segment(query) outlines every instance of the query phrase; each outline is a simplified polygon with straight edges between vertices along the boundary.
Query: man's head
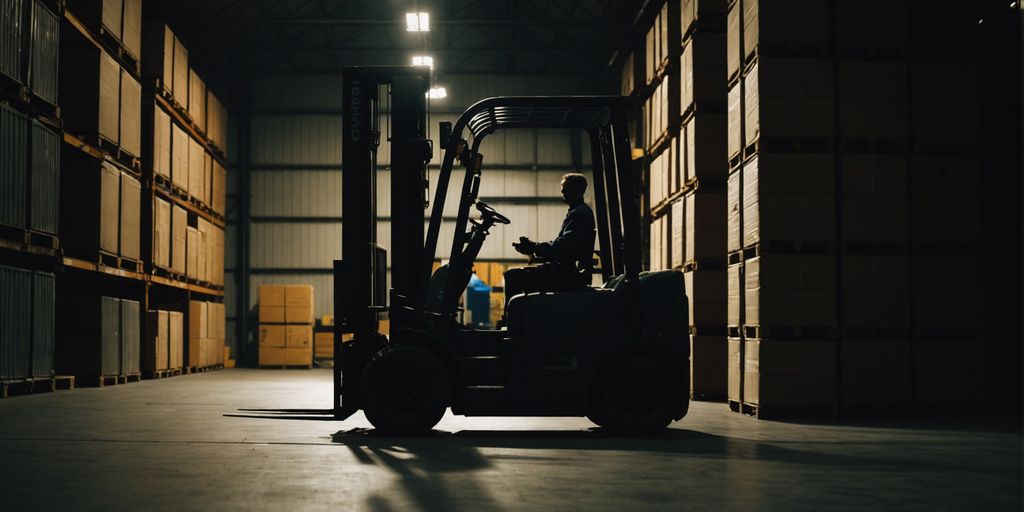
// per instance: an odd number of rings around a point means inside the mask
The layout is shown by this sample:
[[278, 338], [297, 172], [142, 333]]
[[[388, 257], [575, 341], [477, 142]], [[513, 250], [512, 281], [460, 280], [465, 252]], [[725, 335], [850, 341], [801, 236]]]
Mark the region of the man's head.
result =
[[579, 204], [583, 201], [583, 197], [588, 184], [587, 180], [583, 174], [577, 173], [567, 173], [563, 175], [561, 183], [561, 192], [564, 202], [571, 205]]

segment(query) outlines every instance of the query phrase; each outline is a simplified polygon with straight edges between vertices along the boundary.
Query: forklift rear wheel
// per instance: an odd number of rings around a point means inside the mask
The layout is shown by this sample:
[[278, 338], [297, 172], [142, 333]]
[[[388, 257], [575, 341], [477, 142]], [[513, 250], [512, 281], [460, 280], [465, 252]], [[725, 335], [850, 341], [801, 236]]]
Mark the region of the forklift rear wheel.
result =
[[360, 402], [367, 418], [376, 429], [387, 434], [412, 435], [425, 433], [431, 430], [440, 420], [447, 408], [448, 380], [443, 364], [430, 352], [420, 347], [409, 345], [390, 345], [379, 352], [367, 363], [360, 380]]
[[604, 382], [600, 412], [591, 418], [595, 423], [615, 431], [635, 433], [653, 432], [667, 427], [672, 421], [674, 407], [681, 389], [680, 381], [665, 364], [651, 357], [639, 356], [630, 356], [619, 361], [612, 366]]

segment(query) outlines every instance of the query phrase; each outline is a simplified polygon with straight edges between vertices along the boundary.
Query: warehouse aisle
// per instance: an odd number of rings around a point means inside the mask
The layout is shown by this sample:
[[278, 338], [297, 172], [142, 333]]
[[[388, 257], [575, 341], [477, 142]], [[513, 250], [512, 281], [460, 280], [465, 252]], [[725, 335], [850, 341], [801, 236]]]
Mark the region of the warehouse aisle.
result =
[[[267, 371], [235, 369], [113, 387], [28, 396], [0, 401], [0, 474], [6, 510], [69, 508], [84, 509], [348, 510], [504, 510], [559, 509], [618, 510], [699, 508], [730, 509], [915, 508], [1020, 510], [1021, 502], [1021, 439], [1019, 426], [984, 420], [892, 420], [840, 425], [806, 425], [759, 421], [731, 413], [721, 404], [693, 403], [690, 414], [659, 439], [618, 438], [597, 431], [584, 419], [444, 417], [432, 438], [403, 439], [374, 437], [361, 414], [344, 422], [322, 421], [315, 411], [329, 407], [330, 371]], [[310, 409], [290, 414], [242, 409]]]

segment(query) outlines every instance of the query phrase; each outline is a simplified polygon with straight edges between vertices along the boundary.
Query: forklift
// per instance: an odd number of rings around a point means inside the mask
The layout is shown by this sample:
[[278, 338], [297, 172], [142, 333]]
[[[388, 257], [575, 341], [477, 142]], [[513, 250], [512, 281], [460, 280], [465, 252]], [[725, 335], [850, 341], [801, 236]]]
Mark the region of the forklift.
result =
[[[688, 306], [681, 272], [642, 272], [639, 180], [634, 176], [626, 113], [636, 106], [630, 98], [609, 96], [492, 97], [475, 103], [453, 123], [440, 122], [439, 145], [443, 153], [433, 201], [429, 201], [428, 167], [434, 152], [427, 132], [429, 69], [402, 65], [398, 67], [347, 67], [343, 75], [343, 232], [341, 260], [334, 261], [335, 353], [333, 404], [335, 419], [344, 419], [361, 409], [377, 431], [394, 435], [413, 435], [431, 431], [450, 406], [453, 414], [469, 416], [585, 416], [601, 427], [624, 432], [650, 432], [662, 429], [687, 414], [689, 375]], [[493, 226], [513, 221], [477, 199], [483, 172], [483, 140], [498, 130], [537, 128], [579, 129], [589, 135], [598, 245], [597, 256], [603, 286], [592, 286], [591, 265], [581, 271], [579, 282], [551, 292], [518, 294], [505, 302], [505, 327], [484, 330], [460, 323], [460, 299], [473, 273], [473, 264]], [[391, 285], [387, 291], [388, 254], [377, 240], [377, 153], [382, 115], [390, 115]], [[449, 263], [433, 270], [448, 185], [461, 187], [451, 248], [441, 247]], [[390, 320], [390, 336], [379, 333], [379, 320], [385, 313]], [[456, 164], [466, 169], [462, 183], [450, 183]]]

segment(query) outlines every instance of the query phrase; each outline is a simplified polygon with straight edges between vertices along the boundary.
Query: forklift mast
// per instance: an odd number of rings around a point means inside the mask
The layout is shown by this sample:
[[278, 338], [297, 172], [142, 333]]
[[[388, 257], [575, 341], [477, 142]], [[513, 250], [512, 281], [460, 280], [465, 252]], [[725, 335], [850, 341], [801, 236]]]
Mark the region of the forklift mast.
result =
[[[341, 260], [334, 261], [334, 304], [335, 310], [334, 347], [336, 356], [334, 378], [334, 408], [337, 416], [346, 416], [354, 411], [354, 404], [342, 404], [343, 389], [345, 372], [358, 372], [357, 368], [346, 368], [346, 344], [342, 344], [342, 333], [352, 333], [357, 340], [379, 339], [377, 315], [388, 308], [387, 276], [388, 258], [377, 232], [377, 153], [381, 136], [390, 137], [391, 254], [392, 288], [391, 304], [402, 304], [409, 297], [417, 297], [420, 282], [415, 274], [422, 259], [427, 186], [427, 165], [432, 157], [432, 146], [427, 137], [427, 94], [430, 84], [429, 68], [409, 66], [382, 67], [345, 67], [343, 75], [342, 214], [343, 224]], [[381, 134], [381, 115], [390, 115], [391, 134]], [[372, 347], [375, 343], [364, 343], [357, 346]], [[348, 357], [353, 364], [361, 357]]]

